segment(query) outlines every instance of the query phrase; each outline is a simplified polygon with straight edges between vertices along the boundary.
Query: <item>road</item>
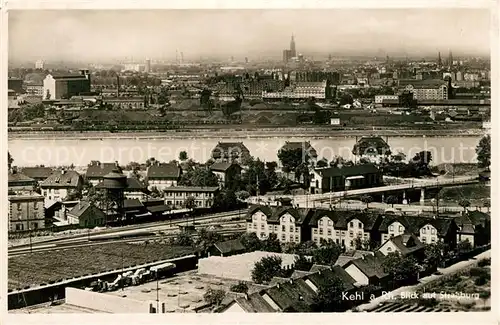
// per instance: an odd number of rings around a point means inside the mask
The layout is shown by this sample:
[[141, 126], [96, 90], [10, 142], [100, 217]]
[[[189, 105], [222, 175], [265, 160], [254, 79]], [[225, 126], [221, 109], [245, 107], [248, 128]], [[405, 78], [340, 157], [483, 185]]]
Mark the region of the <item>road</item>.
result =
[[428, 283], [436, 280], [445, 275], [452, 274], [473, 264], [479, 260], [489, 258], [491, 257], [491, 250], [488, 250], [468, 260], [459, 262], [450, 266], [446, 268], [438, 268], [438, 271], [442, 274], [438, 275], [433, 274], [427, 277], [420, 279], [418, 284], [411, 286], [404, 286], [390, 292], [386, 295], [378, 297], [366, 304], [361, 305], [356, 308], [360, 311], [365, 311], [370, 310], [377, 307], [381, 303], [386, 302], [388, 297], [395, 297], [399, 296], [403, 293], [415, 292], [421, 286]]

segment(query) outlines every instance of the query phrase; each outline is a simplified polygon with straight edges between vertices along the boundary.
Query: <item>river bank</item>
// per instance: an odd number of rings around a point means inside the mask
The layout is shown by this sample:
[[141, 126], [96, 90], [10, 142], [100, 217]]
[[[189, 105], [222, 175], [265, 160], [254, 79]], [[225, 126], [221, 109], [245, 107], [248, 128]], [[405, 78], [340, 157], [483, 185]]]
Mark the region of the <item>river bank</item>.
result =
[[401, 129], [395, 128], [389, 129], [383, 128], [361, 129], [315, 128], [311, 127], [294, 127], [290, 128], [223, 128], [182, 130], [148, 131], [112, 132], [94, 131], [48, 131], [14, 132], [9, 132], [8, 137], [9, 140], [21, 139], [26, 140], [63, 139], [78, 139], [82, 140], [91, 139], [189, 139], [195, 138], [202, 139], [216, 138], [225, 139], [254, 139], [265, 138], [288, 137], [314, 139], [337, 138], [358, 137], [375, 135], [385, 137], [454, 137], [458, 136], [463, 137], [477, 137], [483, 135], [485, 131], [481, 129]]

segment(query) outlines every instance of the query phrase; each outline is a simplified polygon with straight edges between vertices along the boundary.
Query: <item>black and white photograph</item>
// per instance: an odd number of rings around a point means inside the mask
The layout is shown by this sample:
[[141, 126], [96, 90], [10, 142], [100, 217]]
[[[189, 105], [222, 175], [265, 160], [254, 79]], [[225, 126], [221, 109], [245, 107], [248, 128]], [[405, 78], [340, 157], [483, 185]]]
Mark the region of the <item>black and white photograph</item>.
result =
[[495, 238], [491, 221], [491, 108], [497, 71], [491, 71], [492, 28], [498, 28], [490, 8], [338, 8], [294, 9], [15, 9], [7, 11], [8, 39], [7, 97], [8, 171], [7, 229], [8, 237], [6, 300], [9, 314], [307, 313], [417, 313], [491, 313], [492, 305], [491, 239]]

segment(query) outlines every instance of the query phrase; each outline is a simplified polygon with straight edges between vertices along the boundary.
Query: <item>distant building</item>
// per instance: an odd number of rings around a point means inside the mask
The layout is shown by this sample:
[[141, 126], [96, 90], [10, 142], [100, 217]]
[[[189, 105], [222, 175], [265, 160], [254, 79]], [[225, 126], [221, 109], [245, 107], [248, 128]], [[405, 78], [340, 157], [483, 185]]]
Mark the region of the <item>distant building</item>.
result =
[[239, 239], [227, 240], [229, 241], [218, 242], [214, 244], [210, 247], [208, 252], [209, 256], [219, 256], [224, 257], [244, 253], [246, 250], [245, 245], [244, 247]]
[[55, 202], [64, 200], [68, 194], [70, 190], [79, 191], [83, 188], [83, 180], [82, 176], [75, 171], [69, 170], [56, 170], [46, 179], [40, 183], [42, 194], [45, 198], [45, 205], [49, 206]]
[[11, 191], [17, 192], [32, 191], [35, 189], [36, 184], [36, 180], [32, 178], [29, 177], [23, 173], [19, 172], [15, 169], [8, 173], [8, 190]]
[[9, 203], [8, 216], [8, 227], [9, 231], [18, 231], [35, 230], [45, 228], [45, 220], [44, 197], [34, 192], [26, 193], [15, 195], [9, 195], [8, 198]]
[[364, 137], [360, 138], [354, 146], [352, 153], [359, 159], [363, 158], [368, 160], [372, 163], [378, 163], [382, 162], [385, 158], [389, 157], [391, 153], [390, 147], [385, 140], [380, 137], [376, 136], [377, 137]]
[[241, 174], [241, 166], [235, 163], [225, 162], [217, 162], [210, 166], [210, 170], [218, 177], [220, 186], [223, 187], [230, 185], [234, 181], [240, 179], [238, 178]]
[[413, 98], [418, 101], [425, 100], [439, 100], [448, 99], [448, 86], [445, 80], [441, 80], [429, 79], [427, 80], [400, 80], [399, 85], [404, 87], [404, 90], [411, 92], [413, 94]]
[[180, 178], [182, 171], [179, 165], [172, 163], [155, 163], [148, 167], [146, 179], [147, 181], [149, 191], [154, 187], [161, 191], [169, 187], [176, 186]]
[[382, 104], [384, 100], [393, 100], [397, 101], [399, 100], [399, 96], [395, 95], [376, 95], [374, 98], [375, 104]]
[[455, 218], [455, 222], [458, 228], [457, 233], [457, 242], [465, 241], [469, 241], [472, 247], [482, 246], [490, 242], [491, 236], [491, 217], [489, 214], [478, 211], [468, 211]]
[[254, 206], [249, 209], [247, 216], [247, 233], [254, 233], [262, 240], [268, 238], [271, 233], [275, 234], [281, 243], [289, 242], [294, 243], [299, 243], [311, 240], [311, 235], [309, 225], [309, 221], [313, 215], [313, 211], [308, 209], [301, 209], [289, 207]]
[[145, 70], [146, 73], [150, 73], [151, 71], [151, 59], [146, 59]]
[[44, 68], [44, 61], [42, 60], [37, 60], [35, 63], [35, 69], [38, 69], [43, 70]]
[[101, 182], [104, 178], [104, 176], [117, 169], [119, 172], [123, 172], [117, 162], [111, 163], [102, 163], [98, 161], [93, 161], [87, 168], [85, 176], [86, 180], [90, 182], [94, 186]]
[[104, 226], [106, 217], [105, 213], [94, 205], [86, 201], [81, 201], [74, 206], [71, 210], [67, 212], [67, 219], [70, 224], [77, 224], [81, 227], [90, 228]]
[[80, 70], [80, 74], [68, 74], [64, 75], [48, 74], [43, 81], [43, 99], [67, 99], [83, 93], [89, 93], [91, 90], [91, 79], [89, 70]]
[[131, 110], [144, 109], [145, 107], [145, 98], [143, 97], [137, 96], [135, 97], [104, 97], [102, 100], [103, 104], [107, 104], [110, 105], [116, 109], [127, 109]]
[[236, 162], [240, 164], [243, 164], [251, 158], [250, 152], [246, 146], [241, 142], [219, 142], [212, 151], [212, 157], [215, 161], [222, 162]]
[[342, 191], [350, 189], [355, 189], [382, 186], [382, 173], [374, 164], [359, 164], [361, 165], [331, 167], [315, 169], [312, 174], [310, 186], [310, 193], [317, 194], [333, 191]]
[[186, 199], [190, 197], [193, 197], [197, 208], [210, 208], [214, 203], [215, 197], [219, 191], [219, 187], [201, 187], [179, 186], [173, 186], [169, 187], [166, 187], [163, 189], [164, 193], [164, 197], [166, 205], [171, 206], [178, 208], [184, 208]]
[[422, 260], [425, 256], [425, 246], [418, 238], [418, 237], [412, 234], [404, 234], [393, 237], [391, 237], [384, 242], [382, 244], [376, 251], [382, 252], [386, 256], [391, 253], [398, 253], [403, 256], [410, 256], [414, 257], [418, 260]]
[[364, 212], [357, 212], [326, 210], [316, 210], [309, 223], [311, 230], [311, 237], [314, 242], [320, 245], [321, 239], [333, 241], [349, 250], [364, 248], [366, 247], [356, 247], [356, 238], [363, 244], [372, 241], [379, 241], [378, 228], [382, 220], [381, 216], [373, 214], [369, 214]]
[[281, 100], [285, 99], [296, 100], [302, 100], [312, 98], [319, 100], [323, 100], [327, 98], [328, 92], [328, 81], [321, 81], [319, 82], [299, 82], [294, 85], [287, 87], [282, 91], [268, 91], [264, 90], [262, 93], [262, 100]]
[[390, 280], [390, 275], [385, 272], [383, 264], [385, 256], [381, 252], [377, 252], [373, 255], [367, 255], [355, 260], [350, 261], [343, 267], [346, 272], [356, 281], [355, 285], [359, 286], [366, 285], [373, 285], [385, 287]]
[[8, 89], [13, 90], [15, 93], [20, 94], [24, 93], [23, 84], [23, 79], [15, 78], [8, 78]]
[[43, 97], [43, 83], [40, 83], [35, 82], [31, 83], [26, 83], [25, 88], [26, 86], [26, 94], [29, 95], [39, 97]]

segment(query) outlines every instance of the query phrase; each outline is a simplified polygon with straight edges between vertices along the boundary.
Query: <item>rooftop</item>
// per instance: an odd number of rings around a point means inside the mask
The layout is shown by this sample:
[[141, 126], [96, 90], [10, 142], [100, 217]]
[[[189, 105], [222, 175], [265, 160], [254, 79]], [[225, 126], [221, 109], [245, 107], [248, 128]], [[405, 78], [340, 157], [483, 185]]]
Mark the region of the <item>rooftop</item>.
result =
[[150, 179], [178, 179], [181, 174], [181, 168], [177, 164], [171, 163], [160, 163], [158, 164], [154, 164], [149, 167], [147, 171], [147, 177]]
[[215, 192], [220, 189], [218, 188], [220, 187], [205, 187], [185, 186], [173, 186], [164, 188], [165, 193], [166, 192]]
[[354, 176], [369, 174], [375, 174], [380, 173], [379, 169], [375, 165], [371, 164], [359, 164], [359, 165], [336, 167], [321, 168], [314, 170], [324, 177], [339, 177], [343, 176], [347, 177]]
[[82, 176], [75, 171], [71, 170], [66, 171], [64, 170], [55, 170], [50, 176], [40, 183], [40, 187], [77, 187]]

